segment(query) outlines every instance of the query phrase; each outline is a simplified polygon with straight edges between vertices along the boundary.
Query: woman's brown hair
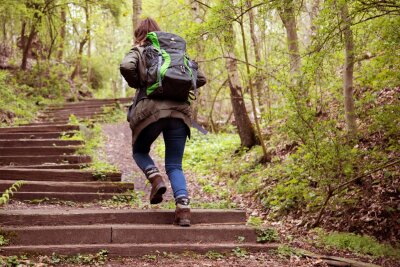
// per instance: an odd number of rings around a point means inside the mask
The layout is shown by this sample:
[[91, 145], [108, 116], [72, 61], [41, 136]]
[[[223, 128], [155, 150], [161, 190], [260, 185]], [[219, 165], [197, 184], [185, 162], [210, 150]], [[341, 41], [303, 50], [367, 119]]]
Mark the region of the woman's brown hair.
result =
[[139, 25], [135, 30], [134, 33], [135, 41], [135, 45], [141, 45], [145, 42], [147, 33], [154, 31], [161, 31], [161, 30], [157, 23], [154, 19], [150, 18], [145, 18], [147, 19], [142, 20]]

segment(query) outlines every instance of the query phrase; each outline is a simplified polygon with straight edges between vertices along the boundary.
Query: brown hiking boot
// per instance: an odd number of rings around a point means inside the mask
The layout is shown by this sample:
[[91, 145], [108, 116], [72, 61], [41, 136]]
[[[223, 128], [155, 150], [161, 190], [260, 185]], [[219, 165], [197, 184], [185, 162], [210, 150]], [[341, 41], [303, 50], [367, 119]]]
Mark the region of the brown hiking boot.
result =
[[190, 204], [189, 206], [190, 201], [187, 197], [177, 198], [176, 203], [175, 218], [174, 223], [175, 225], [184, 226], [190, 226]]
[[163, 179], [161, 174], [157, 168], [155, 167], [152, 168], [145, 171], [145, 174], [147, 178], [150, 182], [152, 186], [150, 194], [150, 204], [156, 204], [161, 203], [163, 199], [162, 195], [166, 192], [166, 187]]

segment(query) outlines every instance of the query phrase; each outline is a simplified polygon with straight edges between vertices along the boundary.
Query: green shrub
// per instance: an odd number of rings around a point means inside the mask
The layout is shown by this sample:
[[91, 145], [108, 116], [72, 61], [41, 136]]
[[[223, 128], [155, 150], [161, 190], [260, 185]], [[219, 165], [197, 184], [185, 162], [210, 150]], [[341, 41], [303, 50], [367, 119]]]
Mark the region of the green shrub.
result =
[[375, 238], [369, 236], [363, 235], [359, 235], [351, 233], [340, 233], [338, 232], [326, 233], [322, 231], [318, 231], [319, 235], [319, 239], [321, 243], [328, 247], [336, 249], [342, 249], [357, 253], [370, 255], [376, 257], [391, 257], [400, 258], [400, 249], [393, 247], [389, 245], [379, 243]]

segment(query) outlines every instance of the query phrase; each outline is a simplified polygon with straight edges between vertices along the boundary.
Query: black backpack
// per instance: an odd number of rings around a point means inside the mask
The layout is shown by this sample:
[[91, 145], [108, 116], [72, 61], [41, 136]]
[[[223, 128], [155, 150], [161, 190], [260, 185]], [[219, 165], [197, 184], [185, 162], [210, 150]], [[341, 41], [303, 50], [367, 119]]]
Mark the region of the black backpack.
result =
[[196, 62], [190, 60], [186, 53], [186, 43], [184, 39], [174, 34], [160, 31], [156, 31], [147, 33], [148, 44], [144, 49], [143, 54], [145, 58], [146, 66], [146, 77], [145, 84], [146, 94], [148, 98], [165, 99], [184, 102], [195, 99], [197, 94], [196, 82], [197, 78], [198, 66]]

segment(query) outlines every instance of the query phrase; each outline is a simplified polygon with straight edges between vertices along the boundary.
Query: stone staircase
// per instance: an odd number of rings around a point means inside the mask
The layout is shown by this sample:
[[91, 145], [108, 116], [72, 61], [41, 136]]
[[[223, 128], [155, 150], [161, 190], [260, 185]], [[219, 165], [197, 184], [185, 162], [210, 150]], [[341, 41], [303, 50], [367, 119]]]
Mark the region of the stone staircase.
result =
[[79, 209], [59, 210], [36, 209], [30, 210], [0, 211], [0, 217], [2, 233], [11, 237], [10, 245], [1, 248], [3, 255], [13, 255], [23, 253], [31, 253], [50, 254], [54, 252], [59, 254], [96, 253], [105, 248], [111, 256], [135, 256], [160, 252], [178, 252], [191, 251], [203, 253], [209, 251], [229, 252], [236, 247], [252, 251], [263, 251], [276, 248], [277, 244], [257, 244], [255, 230], [245, 225], [246, 215], [244, 211], [236, 210], [207, 210], [193, 209], [192, 214], [192, 227], [180, 227], [172, 225], [174, 214], [173, 210], [119, 210]]
[[[277, 247], [276, 244], [258, 244], [256, 232], [253, 228], [246, 226], [246, 213], [241, 210], [212, 210], [192, 209], [192, 227], [173, 226], [174, 210], [160, 210], [156, 209], [146, 210], [98, 208], [94, 205], [87, 208], [77, 208], [59, 205], [55, 206], [7, 209], [0, 210], [0, 233], [9, 239], [9, 245], [0, 247], [0, 255], [11, 255], [31, 253], [38, 254], [50, 254], [55, 253], [69, 255], [80, 253], [96, 253], [106, 248], [110, 256], [133, 256], [163, 252], [172, 252], [177, 253], [187, 251], [202, 252], [213, 251], [226, 252], [238, 247], [251, 251], [262, 251]], [[80, 169], [82, 165], [90, 163], [90, 157], [73, 153], [84, 144], [80, 141], [59, 140], [61, 134], [73, 135], [78, 128], [67, 124], [69, 115], [73, 114], [78, 118], [89, 118], [94, 119], [105, 115], [102, 107], [128, 103], [130, 99], [110, 99], [108, 100], [90, 100], [82, 102], [66, 104], [62, 107], [49, 107], [43, 114], [40, 121], [18, 127], [0, 128], [0, 192], [4, 191], [17, 180], [24, 180], [25, 184], [14, 194], [13, 199], [24, 200], [43, 199], [43, 198], [67, 201], [88, 202], [111, 198], [117, 194], [122, 194], [133, 187], [133, 183], [121, 183], [121, 173], [108, 173], [104, 180], [98, 182], [93, 172]]]
[[96, 173], [81, 168], [85, 165], [90, 164], [91, 158], [86, 155], [75, 155], [76, 151], [84, 145], [82, 141], [59, 139], [63, 135], [73, 136], [80, 126], [68, 124], [69, 117], [72, 113], [79, 119], [92, 119], [97, 116], [106, 115], [102, 112], [106, 106], [112, 107], [129, 103], [131, 99], [107, 99], [105, 100], [91, 100], [75, 103], [68, 103], [62, 106], [51, 106], [40, 115], [40, 121], [17, 127], [0, 128], [0, 192], [4, 191], [17, 180], [24, 180], [25, 183], [18, 192], [14, 194], [13, 199], [24, 200], [44, 199], [62, 201], [90, 202], [96, 200], [109, 199], [117, 194], [121, 194], [134, 187], [132, 183], [121, 183], [121, 173], [107, 173], [102, 176], [102, 181], [98, 181]]

